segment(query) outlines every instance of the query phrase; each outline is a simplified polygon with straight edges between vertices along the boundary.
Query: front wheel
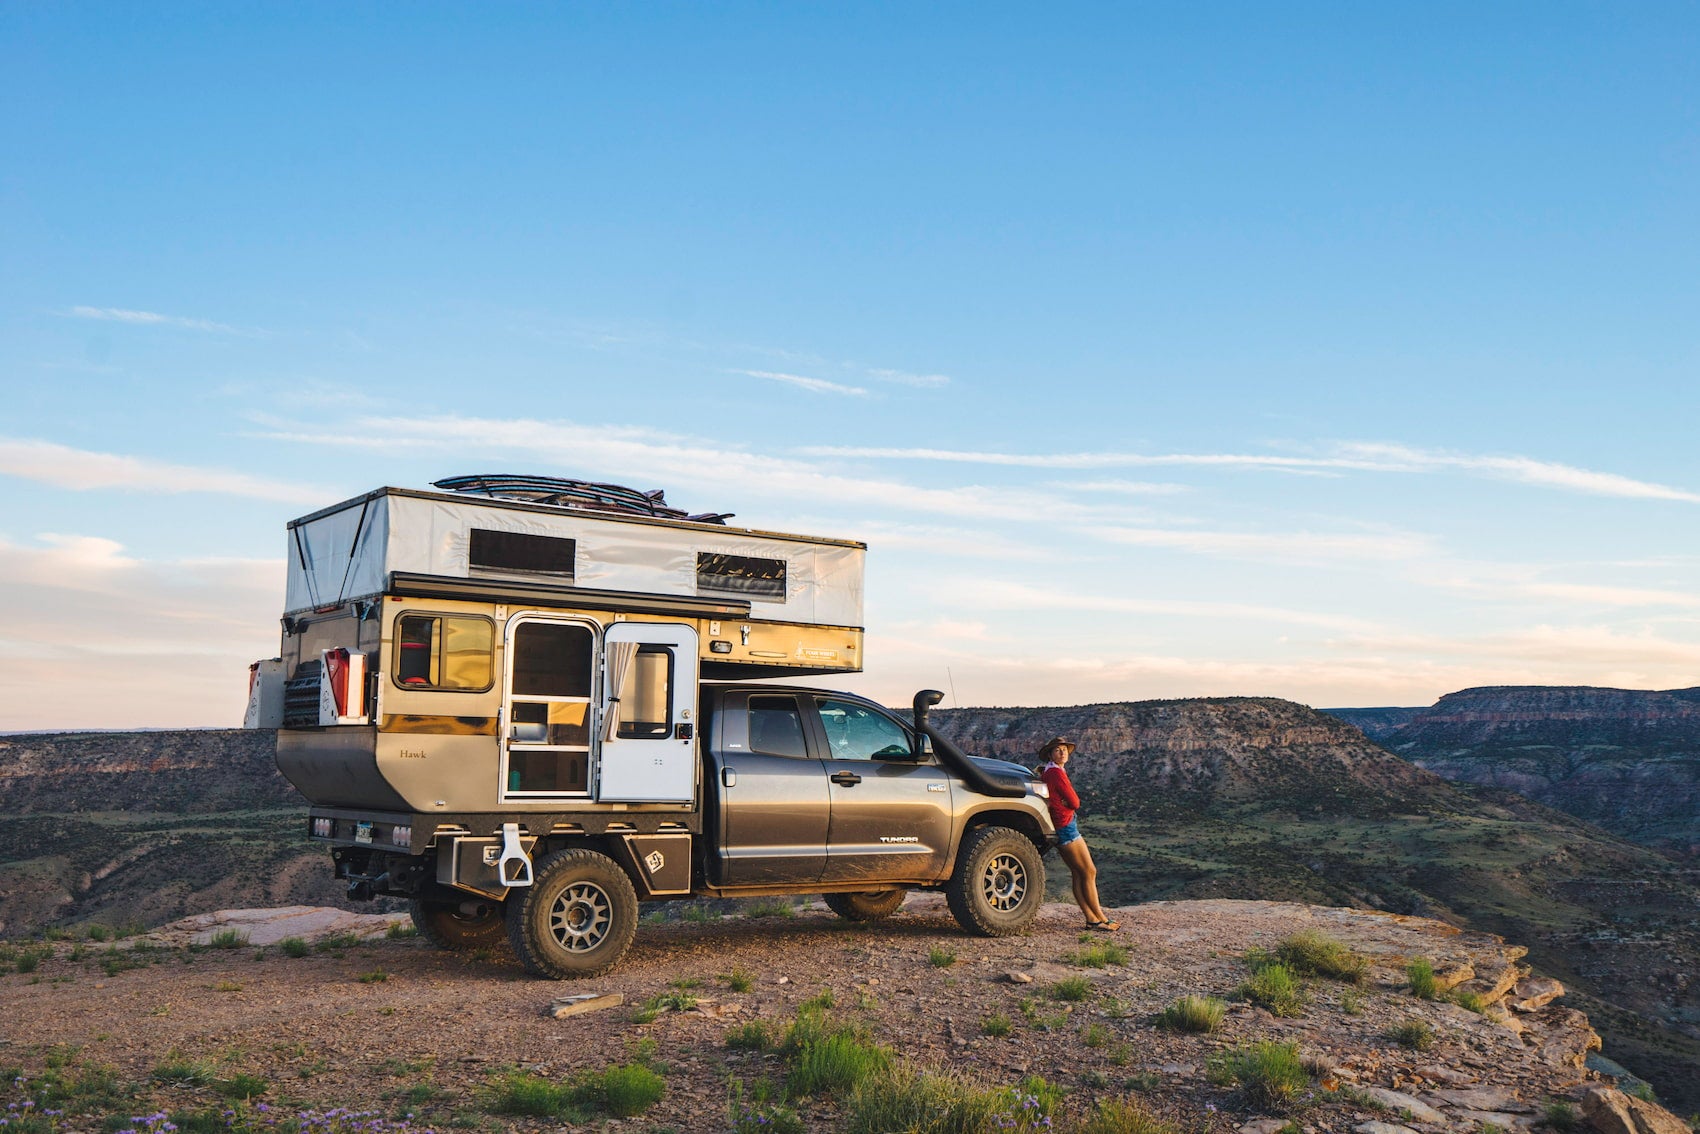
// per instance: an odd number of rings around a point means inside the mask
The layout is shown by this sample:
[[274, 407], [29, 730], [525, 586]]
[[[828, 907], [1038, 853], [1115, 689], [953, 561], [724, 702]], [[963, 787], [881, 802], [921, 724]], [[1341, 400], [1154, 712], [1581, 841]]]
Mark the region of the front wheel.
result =
[[976, 829], [964, 837], [952, 876], [945, 886], [946, 902], [962, 929], [979, 936], [998, 937], [1023, 934], [1037, 918], [1044, 900], [1045, 876], [1041, 853], [1025, 835], [1006, 827], [989, 826]]
[[631, 944], [636, 932], [638, 899], [627, 875], [609, 856], [583, 848], [561, 850], [538, 863], [533, 885], [515, 890], [507, 900], [507, 934], [515, 953], [529, 972], [542, 976], [570, 979], [598, 975], [613, 967]]
[[846, 893], [830, 893], [822, 895], [825, 905], [840, 917], [853, 922], [873, 922], [892, 916], [903, 904], [907, 896], [906, 890], [896, 890]]
[[454, 951], [468, 951], [502, 947], [508, 941], [501, 903], [489, 900], [449, 901], [414, 899], [409, 902], [409, 915], [420, 935], [436, 948]]

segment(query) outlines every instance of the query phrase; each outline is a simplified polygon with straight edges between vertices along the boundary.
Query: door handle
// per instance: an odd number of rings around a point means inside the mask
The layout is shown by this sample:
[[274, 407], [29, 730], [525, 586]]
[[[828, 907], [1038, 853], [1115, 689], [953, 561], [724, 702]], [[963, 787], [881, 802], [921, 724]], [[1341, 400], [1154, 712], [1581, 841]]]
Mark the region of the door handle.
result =
[[862, 777], [855, 773], [847, 771], [839, 771], [829, 777], [832, 782], [839, 785], [848, 787], [862, 782]]
[[729, 788], [736, 786], [737, 780], [737, 774], [734, 769], [727, 767], [722, 769], [721, 776], [722, 785]]

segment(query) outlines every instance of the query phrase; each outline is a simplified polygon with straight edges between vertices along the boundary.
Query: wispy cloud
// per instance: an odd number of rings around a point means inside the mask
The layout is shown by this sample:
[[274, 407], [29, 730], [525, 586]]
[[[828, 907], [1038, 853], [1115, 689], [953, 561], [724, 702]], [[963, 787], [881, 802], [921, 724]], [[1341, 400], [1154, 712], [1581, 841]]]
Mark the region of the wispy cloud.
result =
[[134, 325], [165, 326], [207, 332], [231, 334], [245, 334], [254, 333], [237, 327], [205, 319], [170, 315], [148, 311], [131, 309], [87, 306], [75, 306], [70, 309], [69, 315], [76, 318], [117, 322]]
[[222, 470], [173, 464], [143, 458], [82, 450], [42, 440], [0, 438], [0, 474], [74, 490], [110, 489], [165, 493], [213, 493], [300, 504], [327, 501], [330, 490]]
[[1117, 480], [1100, 480], [1075, 482], [1051, 482], [1051, 487], [1066, 491], [1091, 492], [1125, 495], [1171, 495], [1191, 491], [1191, 486], [1176, 483]]
[[1308, 456], [1189, 453], [1148, 454], [1105, 452], [1031, 454], [910, 447], [814, 446], [797, 450], [803, 455], [893, 460], [926, 461], [1053, 469], [1097, 469], [1123, 467], [1188, 467], [1300, 472], [1337, 470], [1400, 473], [1455, 470], [1532, 485], [1601, 496], [1700, 503], [1700, 493], [1621, 475], [1520, 456], [1473, 455], [1383, 443], [1347, 442], [1328, 446], [1328, 455]]
[[1431, 541], [1423, 536], [1405, 532], [1361, 533], [1267, 532], [1241, 532], [1186, 529], [1140, 528], [1109, 525], [1095, 527], [1085, 534], [1107, 541], [1126, 545], [1169, 549], [1228, 558], [1316, 563], [1328, 563], [1352, 560], [1404, 561], [1432, 551]]
[[936, 388], [950, 384], [951, 380], [949, 376], [941, 374], [920, 374], [885, 368], [867, 368], [867, 374], [880, 381], [919, 388]]
[[758, 378], [784, 383], [817, 393], [851, 396], [867, 396], [869, 392], [866, 388], [846, 385], [817, 378], [781, 372], [741, 369], [732, 372]]
[[1068, 610], [1103, 614], [1116, 613], [1195, 617], [1241, 621], [1250, 620], [1310, 626], [1349, 632], [1368, 632], [1377, 624], [1348, 616], [1243, 603], [1133, 597], [1120, 595], [1097, 595], [995, 580], [961, 580], [951, 583], [950, 599], [959, 604], [1005, 610]]

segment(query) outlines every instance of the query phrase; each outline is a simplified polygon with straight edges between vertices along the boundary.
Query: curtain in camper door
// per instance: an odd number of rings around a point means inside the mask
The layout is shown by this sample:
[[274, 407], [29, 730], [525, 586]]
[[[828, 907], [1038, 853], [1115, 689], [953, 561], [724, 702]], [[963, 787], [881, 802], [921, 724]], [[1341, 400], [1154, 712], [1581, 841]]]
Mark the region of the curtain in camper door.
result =
[[626, 689], [639, 646], [637, 642], [609, 642], [606, 647], [607, 704], [603, 725], [603, 741], [612, 741], [616, 738], [622, 715], [620, 707], [622, 696]]

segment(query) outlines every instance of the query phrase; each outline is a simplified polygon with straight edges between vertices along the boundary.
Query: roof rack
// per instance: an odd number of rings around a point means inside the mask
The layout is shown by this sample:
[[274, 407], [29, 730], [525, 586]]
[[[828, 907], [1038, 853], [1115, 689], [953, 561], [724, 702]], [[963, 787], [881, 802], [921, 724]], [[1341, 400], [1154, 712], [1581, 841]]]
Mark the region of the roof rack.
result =
[[433, 487], [453, 492], [592, 511], [640, 515], [705, 523], [724, 524], [734, 513], [713, 513], [693, 514], [666, 504], [663, 489], [646, 492], [618, 485], [544, 476], [504, 474], [481, 474], [446, 478], [432, 482]]

